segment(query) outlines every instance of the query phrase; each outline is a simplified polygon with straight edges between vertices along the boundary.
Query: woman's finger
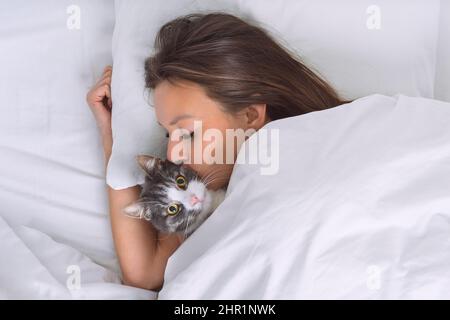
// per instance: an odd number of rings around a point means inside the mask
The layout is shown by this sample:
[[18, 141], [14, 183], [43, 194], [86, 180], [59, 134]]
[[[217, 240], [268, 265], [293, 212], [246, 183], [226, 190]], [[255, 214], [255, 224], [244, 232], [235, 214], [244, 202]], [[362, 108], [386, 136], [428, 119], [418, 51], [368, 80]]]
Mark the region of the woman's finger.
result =
[[107, 98], [111, 98], [111, 89], [109, 85], [107, 84], [105, 84], [105, 89], [104, 89], [105, 91], [104, 92]]
[[106, 85], [104, 90], [105, 90], [106, 103], [105, 106], [110, 108], [109, 109], [113, 108], [112, 107], [112, 103], [111, 90], [110, 86]]
[[111, 77], [112, 73], [112, 70], [107, 70], [109, 71], [105, 71], [102, 76], [102, 78], [109, 77]]
[[110, 85], [111, 81], [111, 77], [106, 77], [102, 79], [100, 83], [100, 85], [102, 85], [106, 84]]
[[110, 66], [106, 66], [104, 70], [98, 81], [99, 82], [101, 82], [104, 78], [112, 75], [112, 67]]

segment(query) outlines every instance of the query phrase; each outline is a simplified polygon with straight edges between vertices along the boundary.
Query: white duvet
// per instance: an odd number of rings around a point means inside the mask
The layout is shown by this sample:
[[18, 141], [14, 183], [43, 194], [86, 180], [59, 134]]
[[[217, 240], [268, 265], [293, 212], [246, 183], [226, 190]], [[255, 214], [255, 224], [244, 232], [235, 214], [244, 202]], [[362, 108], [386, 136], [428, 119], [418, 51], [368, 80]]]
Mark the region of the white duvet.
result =
[[[275, 175], [261, 175], [258, 165], [236, 164], [225, 200], [215, 212], [170, 258], [165, 275], [165, 284], [158, 299], [186, 298], [191, 299], [265, 299], [269, 298], [376, 299], [450, 298], [450, 104], [422, 98], [412, 98], [401, 95], [394, 96], [372, 95], [332, 109], [271, 122], [265, 128], [279, 130], [279, 172]], [[254, 134], [248, 141], [258, 136]]]
[[[261, 175], [259, 165], [236, 164], [226, 198], [216, 211], [169, 259], [163, 288], [158, 299], [280, 298], [371, 299], [450, 298], [450, 168], [450, 104], [428, 99], [372, 95], [332, 109], [271, 122], [264, 129], [279, 129], [279, 172], [274, 175]], [[102, 222], [92, 215], [75, 214], [75, 208], [42, 206], [38, 212], [31, 212], [33, 201], [21, 200], [30, 207], [14, 218], [11, 213], [0, 216], [0, 298], [62, 299], [67, 298], [122, 299], [153, 299], [158, 297], [154, 292], [121, 285], [118, 274], [97, 250], [90, 252], [93, 247], [111, 247], [104, 242], [108, 221]], [[102, 227], [98, 235], [93, 228], [82, 230], [78, 227], [82, 222]], [[54, 225], [48, 219], [52, 211], [55, 218], [64, 213]], [[2, 156], [14, 157], [7, 152], [4, 148]], [[59, 169], [56, 165], [52, 171], [56, 176]], [[64, 238], [64, 229], [71, 239]], [[248, 141], [258, 138], [256, 133]], [[18, 164], [21, 158], [16, 154]]]

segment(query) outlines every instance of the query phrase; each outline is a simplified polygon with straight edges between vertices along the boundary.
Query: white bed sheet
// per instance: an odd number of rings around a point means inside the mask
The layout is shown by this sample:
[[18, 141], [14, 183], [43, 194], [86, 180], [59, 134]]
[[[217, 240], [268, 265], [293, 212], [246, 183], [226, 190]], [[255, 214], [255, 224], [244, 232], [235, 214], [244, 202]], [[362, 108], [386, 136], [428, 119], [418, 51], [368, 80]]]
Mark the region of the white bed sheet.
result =
[[[335, 108], [271, 122], [245, 142], [256, 139], [263, 129], [279, 129], [279, 172], [275, 175], [260, 175], [261, 165], [235, 164], [225, 200], [208, 220], [181, 245], [169, 260], [165, 276], [165, 284], [158, 299], [417, 299], [450, 299], [450, 104], [434, 100], [396, 96], [372, 95]], [[238, 162], [243, 156], [241, 147]]]
[[156, 294], [150, 291], [122, 285], [117, 273], [99, 265], [84, 255], [77, 249], [56, 242], [43, 232], [24, 226], [18, 226], [12, 229], [0, 216], [0, 255], [3, 261], [0, 265], [0, 299], [145, 299], [154, 299]]
[[[153, 292], [146, 292], [117, 284], [119, 269], [114, 250], [108, 214], [103, 158], [100, 137], [93, 117], [85, 100], [86, 93], [100, 75], [104, 66], [112, 63], [111, 42], [114, 24], [114, 2], [107, 0], [87, 1], [46, 0], [36, 1], [0, 1], [0, 223], [0, 298], [28, 298], [35, 299], [72, 297], [64, 287], [67, 265], [80, 262], [82, 283], [89, 292], [79, 293], [78, 297], [113, 298], [153, 298]], [[72, 26], [70, 19], [78, 14], [80, 19], [80, 28], [70, 29], [66, 25]]]

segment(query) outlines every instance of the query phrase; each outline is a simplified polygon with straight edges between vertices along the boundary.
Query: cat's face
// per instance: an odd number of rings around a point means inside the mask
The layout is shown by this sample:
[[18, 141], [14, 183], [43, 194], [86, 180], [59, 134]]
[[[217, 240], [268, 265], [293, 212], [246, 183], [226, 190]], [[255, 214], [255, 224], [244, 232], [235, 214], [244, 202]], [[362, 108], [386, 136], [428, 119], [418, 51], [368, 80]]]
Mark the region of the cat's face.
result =
[[141, 155], [137, 157], [138, 163], [146, 173], [145, 182], [142, 186], [142, 190], [139, 199], [134, 203], [125, 208], [124, 211], [127, 215], [150, 220], [155, 227], [160, 231], [168, 233], [178, 232], [185, 233], [189, 231], [189, 224], [192, 224], [197, 216], [209, 210], [211, 205], [211, 197], [204, 183], [194, 171], [186, 166], [182, 165], [178, 165], [168, 160], [163, 160], [154, 157]]

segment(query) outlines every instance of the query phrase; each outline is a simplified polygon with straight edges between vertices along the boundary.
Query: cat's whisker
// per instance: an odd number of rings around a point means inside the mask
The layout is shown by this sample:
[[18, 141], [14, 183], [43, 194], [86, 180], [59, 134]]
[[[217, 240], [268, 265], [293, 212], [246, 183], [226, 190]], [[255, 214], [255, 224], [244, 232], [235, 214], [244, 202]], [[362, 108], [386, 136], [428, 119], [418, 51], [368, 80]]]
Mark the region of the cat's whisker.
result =
[[211, 177], [212, 177], [216, 174], [220, 174], [221, 172], [221, 170], [215, 170], [215, 171], [213, 170], [204, 177], [204, 180], [206, 180]]
[[221, 172], [218, 171], [214, 172], [215, 173], [209, 175], [204, 179], [202, 180], [206, 182], [207, 181], [210, 179], [218, 177], [221, 175]]
[[[213, 172], [203, 179], [202, 182], [206, 185], [208, 185], [212, 179], [213, 180], [215, 178], [219, 178], [220, 176], [220, 171], [217, 171]], [[214, 175], [215, 174], [217, 175]]]
[[201, 182], [206, 183], [206, 182], [209, 178], [213, 177], [214, 174], [218, 174], [220, 172], [218, 171], [212, 171], [209, 173], [204, 177], [200, 179]]
[[214, 179], [208, 182], [205, 186], [206, 188], [210, 188], [213, 183], [220, 181], [228, 181], [224, 178], [216, 178], [218, 179]]
[[226, 180], [228, 179], [225, 177], [218, 177], [216, 178], [209, 181], [207, 181], [209, 182], [205, 184], [205, 187], [207, 187], [212, 183], [217, 181]]
[[209, 183], [205, 184], [205, 188], [206, 186], [207, 188], [214, 183], [220, 181], [226, 181], [226, 179], [224, 178], [215, 178], [217, 179], [213, 179], [207, 182]]
[[184, 232], [184, 236], [187, 237], [187, 231], [189, 224], [190, 220], [190, 216], [188, 216], [187, 221], [186, 227]]

